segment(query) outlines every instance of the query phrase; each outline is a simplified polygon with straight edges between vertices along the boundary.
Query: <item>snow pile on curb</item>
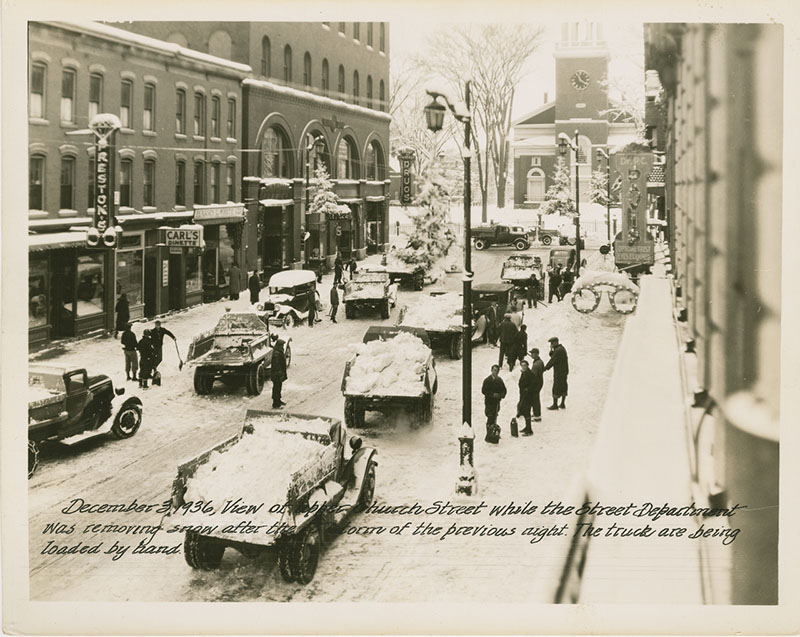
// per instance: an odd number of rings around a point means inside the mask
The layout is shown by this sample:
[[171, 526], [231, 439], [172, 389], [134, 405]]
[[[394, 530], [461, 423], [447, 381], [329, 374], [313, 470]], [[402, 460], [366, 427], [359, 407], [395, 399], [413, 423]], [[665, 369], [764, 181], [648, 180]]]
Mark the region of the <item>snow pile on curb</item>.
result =
[[388, 341], [376, 340], [358, 346], [356, 358], [347, 377], [346, 394], [362, 394], [404, 396], [419, 396], [424, 390], [424, 365], [430, 353], [430, 349], [418, 337], [406, 332], [402, 332]]
[[462, 300], [460, 295], [456, 293], [448, 293], [424, 298], [415, 305], [407, 308], [401, 323], [403, 325], [436, 331], [445, 331], [449, 328], [461, 326], [461, 320]]

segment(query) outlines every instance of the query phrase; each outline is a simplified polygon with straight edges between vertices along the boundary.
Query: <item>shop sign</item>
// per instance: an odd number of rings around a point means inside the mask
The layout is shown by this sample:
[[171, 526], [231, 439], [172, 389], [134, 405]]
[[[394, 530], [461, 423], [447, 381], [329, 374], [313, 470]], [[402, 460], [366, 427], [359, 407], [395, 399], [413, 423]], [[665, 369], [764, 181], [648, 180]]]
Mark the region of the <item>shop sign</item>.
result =
[[237, 205], [233, 206], [213, 206], [195, 207], [194, 212], [194, 221], [217, 221], [222, 222], [231, 221], [236, 222], [244, 219], [245, 209], [244, 205]]
[[619, 263], [632, 264], [654, 264], [654, 248], [652, 239], [647, 232], [647, 178], [655, 161], [651, 152], [612, 154], [613, 169], [622, 176], [621, 194], [622, 216], [622, 235], [615, 245], [615, 261]]
[[400, 156], [401, 168], [401, 180], [400, 203], [403, 205], [407, 205], [411, 204], [412, 200], [412, 156], [408, 155]]
[[187, 227], [169, 228], [163, 229], [164, 235], [164, 244], [170, 248], [177, 247], [194, 247], [198, 248], [202, 246], [203, 236], [203, 230], [201, 226], [195, 227]]
[[162, 287], [167, 287], [169, 283], [169, 260], [162, 260]]

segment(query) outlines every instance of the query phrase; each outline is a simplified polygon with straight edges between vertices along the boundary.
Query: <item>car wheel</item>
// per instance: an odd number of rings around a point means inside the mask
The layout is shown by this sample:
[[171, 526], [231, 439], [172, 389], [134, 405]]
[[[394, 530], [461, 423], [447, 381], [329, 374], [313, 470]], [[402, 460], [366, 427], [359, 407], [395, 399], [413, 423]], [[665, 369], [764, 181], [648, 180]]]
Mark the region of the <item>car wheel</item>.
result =
[[204, 394], [210, 394], [212, 391], [215, 379], [213, 371], [206, 371], [204, 374]]
[[552, 237], [549, 235], [545, 235], [541, 237], [541, 244], [545, 246], [548, 246], [552, 244]]
[[526, 250], [528, 247], [528, 243], [523, 240], [519, 239], [514, 242], [514, 246], [516, 250], [521, 251]]
[[364, 476], [358, 502], [359, 508], [365, 509], [373, 503], [376, 481], [376, 474], [375, 463], [371, 460], [370, 460]]
[[483, 250], [487, 248], [488, 246], [485, 240], [481, 239], [476, 239], [474, 244], [476, 249], [479, 250]]
[[284, 353], [286, 364], [287, 369], [290, 367], [292, 355], [291, 348], [291, 346], [287, 344], [285, 347]]
[[264, 383], [264, 372], [262, 363], [259, 363], [250, 367], [247, 373], [247, 390], [250, 395], [260, 395], [263, 389]]
[[140, 404], [133, 402], [129, 402], [122, 405], [114, 420], [114, 422], [111, 428], [111, 432], [116, 438], [121, 439], [128, 438], [134, 435], [138, 430], [141, 424], [142, 418], [142, 408]]
[[355, 418], [354, 401], [352, 398], [346, 397], [344, 407], [344, 419], [346, 428], [351, 428], [355, 426]]
[[39, 464], [39, 448], [37, 443], [33, 441], [28, 441], [28, 478], [32, 477], [37, 468]]
[[212, 538], [201, 535], [195, 532], [190, 531], [185, 534], [184, 549], [184, 554], [185, 560], [189, 566], [195, 569], [206, 570], [213, 570], [219, 567], [225, 550], [225, 546]]
[[436, 394], [438, 390], [438, 374], [434, 379], [434, 381], [431, 390], [432, 394]]
[[381, 318], [384, 319], [388, 319], [390, 315], [389, 303], [388, 299], [382, 302], [381, 307]]
[[204, 371], [200, 368], [196, 368], [194, 372], [193, 383], [196, 394], [202, 395], [206, 393], [206, 385], [204, 375]]
[[294, 322], [293, 316], [289, 313], [287, 313], [284, 317], [282, 323], [284, 328], [288, 328], [292, 326]]
[[449, 354], [450, 358], [456, 360], [460, 360], [462, 356], [463, 352], [463, 334], [455, 334], [451, 339], [450, 343]]
[[365, 409], [354, 404], [353, 413], [353, 417], [354, 427], [359, 428], [363, 428], [365, 425]]
[[317, 524], [311, 523], [305, 530], [301, 532], [299, 537], [295, 539], [293, 549], [291, 552], [291, 568], [297, 582], [304, 584], [310, 583], [313, 579], [319, 560], [321, 549], [321, 535]]
[[293, 548], [293, 539], [286, 539], [281, 541], [278, 550], [278, 559], [280, 574], [284, 581], [289, 582], [295, 581], [295, 575], [291, 563], [291, 559]]

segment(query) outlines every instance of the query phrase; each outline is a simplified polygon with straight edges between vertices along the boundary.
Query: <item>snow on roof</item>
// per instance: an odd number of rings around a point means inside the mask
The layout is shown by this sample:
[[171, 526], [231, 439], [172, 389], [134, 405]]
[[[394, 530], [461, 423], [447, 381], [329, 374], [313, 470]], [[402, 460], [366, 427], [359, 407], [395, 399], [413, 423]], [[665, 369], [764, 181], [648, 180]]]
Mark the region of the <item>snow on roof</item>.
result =
[[82, 245], [86, 240], [86, 231], [80, 231], [78, 232], [65, 232], [41, 234], [33, 234], [28, 236], [29, 249], [34, 251], [58, 247], [68, 247]]
[[135, 33], [119, 28], [95, 22], [44, 22], [44, 23], [58, 28], [86, 33], [104, 39], [128, 43], [146, 49], [179, 58], [183, 58], [228, 69], [243, 74], [252, 73], [252, 68], [248, 65], [242, 64], [197, 51], [175, 44]]
[[316, 280], [316, 273], [309, 270], [285, 270], [272, 275], [269, 281], [269, 287], [292, 287], [312, 282]]
[[258, 201], [262, 206], [267, 207], [280, 207], [293, 204], [293, 199], [263, 199]]
[[347, 103], [340, 100], [336, 100], [328, 97], [316, 95], [308, 92], [285, 86], [264, 80], [259, 80], [251, 78], [247, 78], [243, 80], [243, 85], [252, 86], [269, 90], [289, 96], [308, 100], [327, 107], [337, 107], [351, 112], [369, 116], [388, 121], [391, 121], [391, 116], [387, 113]]
[[555, 101], [553, 100], [545, 103], [532, 111], [527, 113], [516, 120], [512, 122], [512, 127], [528, 124], [539, 123], [551, 123], [549, 122], [542, 122], [540, 117], [537, 122], [528, 122], [528, 120], [532, 120], [538, 115], [544, 113], [549, 109], [555, 107]]

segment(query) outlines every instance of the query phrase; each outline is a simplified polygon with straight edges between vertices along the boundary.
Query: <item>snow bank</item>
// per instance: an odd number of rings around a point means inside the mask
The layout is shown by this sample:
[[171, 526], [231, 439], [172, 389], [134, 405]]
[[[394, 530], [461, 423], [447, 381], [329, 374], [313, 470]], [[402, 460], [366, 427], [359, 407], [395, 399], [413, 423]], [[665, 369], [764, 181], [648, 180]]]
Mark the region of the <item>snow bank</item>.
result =
[[426, 297], [415, 305], [407, 308], [402, 321], [402, 325], [436, 331], [445, 331], [449, 328], [456, 327], [460, 329], [461, 325], [461, 312], [463, 304], [461, 296], [456, 293], [447, 293], [442, 295]]
[[346, 382], [346, 394], [363, 394], [393, 396], [418, 396], [424, 392], [424, 367], [431, 350], [417, 337], [406, 332], [402, 332], [388, 341], [376, 340], [357, 345], [357, 353]]
[[622, 273], [596, 270], [584, 270], [581, 275], [575, 282], [573, 286], [574, 290], [584, 287], [589, 287], [603, 284], [623, 287], [638, 294], [640, 289], [632, 282], [628, 276]]

